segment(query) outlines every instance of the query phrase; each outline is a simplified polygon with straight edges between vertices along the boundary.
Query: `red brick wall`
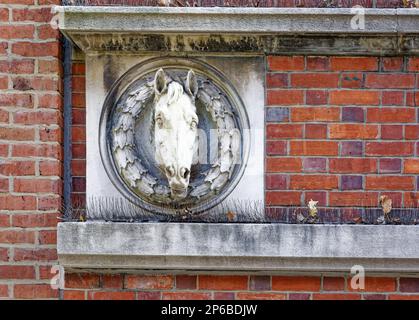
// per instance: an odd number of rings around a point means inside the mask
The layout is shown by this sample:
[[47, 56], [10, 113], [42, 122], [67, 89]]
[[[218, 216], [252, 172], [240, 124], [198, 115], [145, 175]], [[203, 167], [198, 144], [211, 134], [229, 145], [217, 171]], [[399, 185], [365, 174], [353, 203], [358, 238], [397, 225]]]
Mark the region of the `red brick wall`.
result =
[[0, 6], [0, 298], [58, 298], [58, 292], [50, 289], [48, 277], [50, 265], [56, 264], [56, 224], [61, 206], [62, 174], [62, 96], [61, 67], [59, 33], [48, 25], [52, 15], [50, 11], [51, 4], [60, 3], [53, 0], [2, 0]]
[[[319, 201], [319, 205], [329, 207], [377, 207], [381, 194], [392, 198], [394, 207], [418, 207], [419, 139], [418, 112], [419, 98], [418, 87], [419, 58], [389, 57], [383, 58], [371, 57], [271, 56], [267, 60], [266, 129], [267, 147], [266, 172], [266, 201], [269, 206], [274, 207], [289, 205], [304, 206], [312, 199]], [[271, 214], [278, 211], [270, 210]]]
[[113, 299], [151, 300], [160, 299], [168, 300], [173, 299], [201, 299], [205, 300], [218, 299], [266, 299], [289, 300], [338, 300], [342, 299], [349, 300], [378, 300], [399, 300], [404, 299], [419, 300], [419, 279], [415, 278], [377, 277], [366, 277], [364, 290], [351, 290], [351, 278], [344, 276], [277, 276], [227, 275], [154, 275], [112, 274], [85, 274], [79, 273], [66, 275], [66, 289], [63, 293], [63, 299], [82, 299], [90, 300]]

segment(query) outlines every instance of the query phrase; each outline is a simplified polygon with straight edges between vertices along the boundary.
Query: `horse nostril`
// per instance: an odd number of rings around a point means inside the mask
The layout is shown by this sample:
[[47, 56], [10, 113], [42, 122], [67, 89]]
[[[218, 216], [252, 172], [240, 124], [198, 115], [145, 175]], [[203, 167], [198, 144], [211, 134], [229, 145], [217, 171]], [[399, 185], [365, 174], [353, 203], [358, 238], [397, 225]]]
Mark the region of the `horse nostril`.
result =
[[166, 172], [169, 177], [173, 177], [175, 175], [175, 171], [173, 167], [174, 166], [167, 166], [166, 168]]
[[186, 169], [188, 168], [182, 167], [180, 171], [180, 175], [183, 179], [187, 179], [189, 177], [190, 171], [191, 170]]

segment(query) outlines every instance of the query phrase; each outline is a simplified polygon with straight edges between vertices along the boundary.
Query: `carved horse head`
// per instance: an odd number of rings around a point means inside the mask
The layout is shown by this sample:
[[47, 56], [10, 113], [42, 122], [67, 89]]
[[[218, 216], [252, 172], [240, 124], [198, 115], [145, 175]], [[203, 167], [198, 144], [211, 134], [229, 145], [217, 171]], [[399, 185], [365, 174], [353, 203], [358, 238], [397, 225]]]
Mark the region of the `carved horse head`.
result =
[[197, 135], [198, 117], [196, 113], [195, 99], [198, 89], [196, 78], [192, 69], [188, 72], [185, 85], [174, 81], [170, 81], [162, 69], [159, 69], [156, 73], [154, 83], [155, 97], [154, 124], [154, 134], [156, 161], [168, 180], [171, 191], [172, 198], [178, 200], [186, 197], [189, 183], [192, 162], [197, 143]]

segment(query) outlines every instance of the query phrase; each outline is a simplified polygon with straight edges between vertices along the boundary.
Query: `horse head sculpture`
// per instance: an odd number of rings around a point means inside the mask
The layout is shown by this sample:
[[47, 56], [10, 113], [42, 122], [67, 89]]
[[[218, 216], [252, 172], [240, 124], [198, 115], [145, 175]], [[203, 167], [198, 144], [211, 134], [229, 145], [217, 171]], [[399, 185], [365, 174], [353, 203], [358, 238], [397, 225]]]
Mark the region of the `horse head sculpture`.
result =
[[195, 99], [198, 89], [197, 81], [193, 71], [189, 70], [185, 84], [168, 79], [163, 69], [159, 69], [156, 73], [154, 81], [155, 99], [154, 122], [154, 134], [156, 162], [167, 178], [171, 192], [171, 197], [175, 200], [179, 200], [186, 197], [188, 188], [193, 158], [197, 143], [197, 135], [198, 117], [196, 112]]

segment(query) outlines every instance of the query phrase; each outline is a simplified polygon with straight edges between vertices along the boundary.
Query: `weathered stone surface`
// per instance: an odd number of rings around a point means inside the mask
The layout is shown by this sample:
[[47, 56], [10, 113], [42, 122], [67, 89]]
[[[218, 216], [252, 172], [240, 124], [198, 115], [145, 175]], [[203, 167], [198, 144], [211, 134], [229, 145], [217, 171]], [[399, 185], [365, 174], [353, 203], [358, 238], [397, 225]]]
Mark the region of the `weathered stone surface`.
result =
[[359, 264], [365, 267], [367, 272], [419, 272], [419, 235], [417, 226], [389, 226], [311, 225], [257, 224], [143, 223], [111, 223], [94, 222], [90, 223], [60, 223], [58, 227], [58, 253], [61, 264], [68, 268], [123, 268], [174, 270], [242, 270], [277, 271], [349, 271], [353, 265]]

